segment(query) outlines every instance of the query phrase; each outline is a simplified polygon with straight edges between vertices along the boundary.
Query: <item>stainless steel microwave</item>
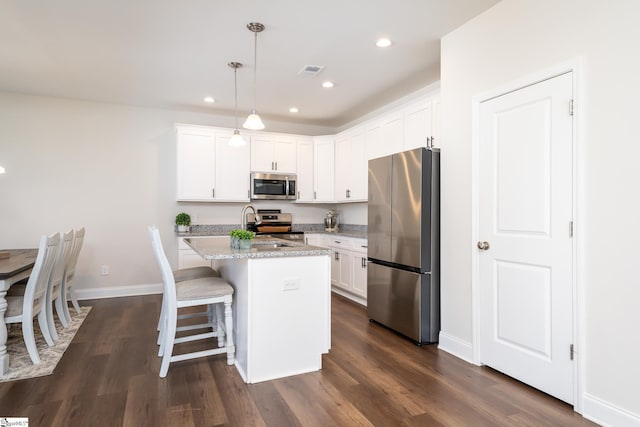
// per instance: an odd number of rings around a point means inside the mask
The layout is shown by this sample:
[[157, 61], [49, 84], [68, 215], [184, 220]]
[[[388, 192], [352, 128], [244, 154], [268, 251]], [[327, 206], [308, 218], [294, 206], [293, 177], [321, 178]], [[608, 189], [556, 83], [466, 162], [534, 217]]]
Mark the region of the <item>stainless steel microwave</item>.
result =
[[294, 174], [278, 174], [268, 173], [252, 172], [250, 180], [251, 190], [251, 199], [266, 200], [296, 200], [296, 186], [297, 176]]

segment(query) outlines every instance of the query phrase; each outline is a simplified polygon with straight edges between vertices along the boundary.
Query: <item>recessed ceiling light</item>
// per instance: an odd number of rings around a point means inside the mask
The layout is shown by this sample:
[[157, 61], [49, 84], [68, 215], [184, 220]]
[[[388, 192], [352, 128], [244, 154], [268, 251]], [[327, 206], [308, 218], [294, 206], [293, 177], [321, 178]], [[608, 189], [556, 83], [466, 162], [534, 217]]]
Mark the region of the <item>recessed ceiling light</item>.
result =
[[204, 102], [210, 103], [214, 103], [215, 101], [216, 100], [212, 97], [208, 96], [204, 98]]
[[289, 107], [289, 112], [294, 113], [298, 113], [299, 111], [299, 109], [295, 107], [291, 107], [290, 109]]
[[330, 88], [334, 87], [334, 83], [330, 81], [326, 81], [322, 83], [322, 87], [325, 88]]
[[387, 38], [381, 38], [376, 41], [376, 46], [381, 48], [388, 47], [391, 45], [391, 41]]

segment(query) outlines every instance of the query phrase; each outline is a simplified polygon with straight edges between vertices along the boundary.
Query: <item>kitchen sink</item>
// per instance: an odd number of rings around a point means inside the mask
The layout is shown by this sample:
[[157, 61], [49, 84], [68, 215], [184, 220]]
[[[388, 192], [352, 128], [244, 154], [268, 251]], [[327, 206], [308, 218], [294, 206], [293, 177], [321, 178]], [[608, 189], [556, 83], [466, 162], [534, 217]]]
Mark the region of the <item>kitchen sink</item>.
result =
[[276, 248], [286, 247], [290, 247], [295, 246], [286, 243], [276, 242], [252, 242], [252, 247], [257, 249], [260, 250], [264, 250]]

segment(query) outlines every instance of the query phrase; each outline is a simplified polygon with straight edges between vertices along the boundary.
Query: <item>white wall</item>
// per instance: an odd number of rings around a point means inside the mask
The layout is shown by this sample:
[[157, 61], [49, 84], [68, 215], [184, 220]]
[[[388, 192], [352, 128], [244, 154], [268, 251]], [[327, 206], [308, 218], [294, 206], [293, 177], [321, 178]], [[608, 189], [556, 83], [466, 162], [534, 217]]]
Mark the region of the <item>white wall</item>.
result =
[[[175, 122], [228, 127], [233, 125], [233, 118], [199, 114], [0, 93], [0, 163], [8, 172], [0, 177], [0, 248], [38, 247], [39, 235], [86, 226], [85, 244], [79, 258], [76, 282], [79, 288], [99, 288], [160, 283], [160, 277], [146, 233], [146, 226], [156, 224], [160, 229], [167, 254], [175, 266], [176, 243], [173, 227], [175, 214], [185, 209], [212, 223], [239, 223], [242, 204], [180, 204], [175, 201], [175, 145], [174, 126]], [[269, 123], [270, 130], [311, 135], [334, 133], [335, 129], [299, 126], [283, 123]], [[300, 222], [321, 222], [329, 206], [296, 207], [294, 217]], [[110, 276], [99, 276], [101, 265], [110, 265]]]
[[578, 348], [584, 368], [584, 414], [613, 425], [640, 424], [640, 401], [638, 390], [640, 375], [640, 341], [637, 328], [640, 323], [640, 283], [638, 273], [640, 230], [634, 222], [640, 215], [640, 199], [635, 188], [640, 179], [640, 145], [637, 137], [640, 64], [638, 49], [640, 38], [640, 3], [635, 0], [505, 0], [442, 39], [441, 75], [442, 132], [442, 330], [461, 342], [472, 343], [471, 284], [471, 163], [471, 97], [577, 57], [581, 62], [581, 86], [577, 105], [580, 130], [578, 137], [579, 208], [576, 238], [579, 246], [578, 272], [584, 340]]

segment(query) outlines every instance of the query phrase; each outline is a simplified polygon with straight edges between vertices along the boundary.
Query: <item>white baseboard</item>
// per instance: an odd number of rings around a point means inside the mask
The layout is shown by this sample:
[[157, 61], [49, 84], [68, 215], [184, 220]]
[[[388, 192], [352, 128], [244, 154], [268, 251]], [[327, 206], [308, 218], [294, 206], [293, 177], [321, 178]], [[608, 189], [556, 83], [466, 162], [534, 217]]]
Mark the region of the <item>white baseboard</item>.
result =
[[441, 331], [439, 335], [439, 340], [438, 349], [444, 351], [473, 364], [473, 348], [471, 343], [458, 338]]
[[627, 427], [640, 427], [640, 415], [632, 413], [617, 406], [584, 392], [582, 413], [583, 417], [604, 426]]
[[331, 291], [355, 302], [366, 307], [367, 303], [366, 299], [365, 299], [361, 297], [342, 290], [332, 286]]
[[75, 292], [78, 300], [98, 299], [120, 297], [146, 295], [162, 293], [162, 283], [158, 283], [154, 284], [146, 284], [98, 288], [92, 288], [76, 289]]

